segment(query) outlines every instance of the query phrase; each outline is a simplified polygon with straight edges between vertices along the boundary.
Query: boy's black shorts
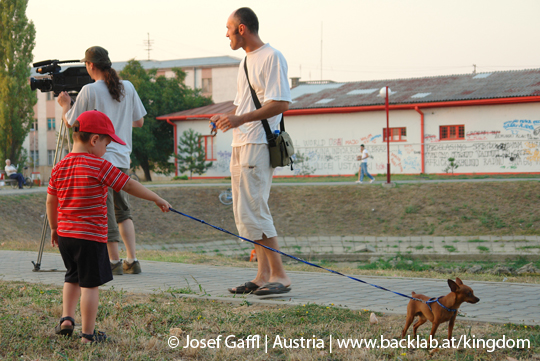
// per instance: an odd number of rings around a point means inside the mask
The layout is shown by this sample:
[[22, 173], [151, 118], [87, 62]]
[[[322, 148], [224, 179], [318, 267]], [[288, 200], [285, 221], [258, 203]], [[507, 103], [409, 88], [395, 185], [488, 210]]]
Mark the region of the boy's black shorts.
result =
[[107, 248], [107, 244], [94, 241], [59, 236], [58, 241], [59, 249], [67, 271], [65, 275], [65, 282], [72, 283], [78, 283], [80, 287], [91, 288], [105, 284], [113, 279]]

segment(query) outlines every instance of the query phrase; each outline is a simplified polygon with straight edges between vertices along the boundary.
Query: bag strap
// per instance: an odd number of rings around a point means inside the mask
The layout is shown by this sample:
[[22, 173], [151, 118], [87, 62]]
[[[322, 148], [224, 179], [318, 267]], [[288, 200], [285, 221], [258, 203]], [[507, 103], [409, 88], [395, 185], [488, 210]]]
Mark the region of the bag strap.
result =
[[[262, 106], [254, 90], [251, 85], [248, 74], [247, 65], [247, 55], [244, 60], [244, 68], [249, 88], [255, 105], [257, 109], [260, 109]], [[266, 133], [267, 139], [269, 145], [274, 146], [275, 144], [275, 140], [269, 126], [267, 119], [262, 119], [261, 122]], [[280, 128], [283, 133], [285, 131], [284, 120], [284, 116], [282, 113], [282, 117], [280, 123]]]

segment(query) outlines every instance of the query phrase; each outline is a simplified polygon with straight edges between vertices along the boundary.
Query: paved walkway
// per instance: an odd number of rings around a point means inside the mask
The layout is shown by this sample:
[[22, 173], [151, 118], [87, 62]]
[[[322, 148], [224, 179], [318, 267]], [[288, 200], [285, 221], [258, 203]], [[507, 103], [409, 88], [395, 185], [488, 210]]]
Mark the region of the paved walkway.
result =
[[[280, 296], [259, 297], [251, 295], [233, 297], [225, 288], [235, 286], [251, 279], [255, 273], [253, 269], [145, 261], [141, 261], [143, 273], [138, 275], [130, 275], [116, 276], [114, 280], [106, 285], [105, 289], [113, 287], [117, 290], [122, 289], [129, 292], [150, 293], [189, 287], [198, 294], [187, 297], [200, 297], [238, 303], [246, 301], [254, 303], [279, 304], [299, 304], [312, 303], [342, 306], [357, 310], [367, 309], [384, 313], [405, 314], [408, 300], [392, 293], [336, 275], [328, 273], [290, 272], [293, 283], [291, 292]], [[481, 301], [476, 305], [464, 304], [460, 309], [464, 319], [483, 322], [520, 323], [531, 325], [540, 325], [540, 285], [469, 281], [465, 283], [472, 287]], [[7, 281], [24, 281], [28, 282], [59, 285], [63, 285], [63, 272], [33, 272], [31, 261], [37, 260], [37, 252], [0, 251], [0, 279]], [[401, 293], [408, 294], [413, 291], [434, 297], [446, 294], [450, 291], [445, 280], [356, 276], [363, 280]], [[58, 254], [44, 253], [42, 261], [42, 269], [58, 268], [63, 269], [62, 259]]]

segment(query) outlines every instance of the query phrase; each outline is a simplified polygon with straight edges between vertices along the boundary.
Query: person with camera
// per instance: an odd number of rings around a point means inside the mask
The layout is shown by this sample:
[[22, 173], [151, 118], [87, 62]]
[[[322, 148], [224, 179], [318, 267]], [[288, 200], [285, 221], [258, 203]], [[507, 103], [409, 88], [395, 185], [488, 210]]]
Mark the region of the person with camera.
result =
[[[237, 228], [241, 236], [278, 250], [277, 234], [268, 204], [273, 174], [266, 135], [261, 120], [266, 118], [272, 131], [278, 129], [282, 113], [287, 110], [291, 101], [290, 89], [287, 76], [287, 63], [283, 55], [277, 50], [261, 40], [258, 33], [259, 23], [256, 15], [251, 8], [240, 8], [231, 14], [226, 25], [231, 48], [236, 51], [241, 48], [246, 51], [246, 58], [240, 63], [237, 86], [237, 94], [234, 103], [237, 107], [233, 113], [215, 115], [211, 119], [222, 132], [233, 130], [232, 153], [230, 167], [233, 198], [233, 210]], [[279, 294], [289, 292], [291, 281], [284, 269], [280, 255], [259, 245], [255, 245], [258, 262], [258, 272], [254, 279], [234, 288], [229, 288], [229, 292], [237, 294], [250, 293], [257, 295]], [[258, 97], [262, 107], [257, 109], [251, 94], [244, 66], [247, 61], [247, 72], [252, 86]]]
[[[71, 127], [78, 117], [84, 112], [90, 110], [97, 110], [106, 114], [112, 121], [117, 135], [126, 142], [126, 146], [114, 142], [108, 146], [104, 158], [122, 171], [127, 174], [130, 167], [130, 155], [132, 147], [132, 127], [142, 127], [144, 123], [144, 117], [147, 113], [132, 83], [126, 80], [121, 80], [112, 66], [107, 50], [98, 46], [94, 46], [87, 49], [81, 62], [85, 63], [89, 76], [96, 82], [85, 85], [79, 93], [73, 105], [69, 96], [66, 92], [62, 92], [57, 99], [63, 110], [63, 119], [67, 126]], [[110, 188], [107, 200], [108, 234], [108, 241], [107, 246], [113, 275], [120, 275], [125, 273], [136, 274], [141, 273], [140, 264], [136, 257], [136, 244], [135, 231], [128, 196], [124, 191], [117, 192]], [[127, 259], [122, 262], [120, 258], [118, 244], [121, 237], [126, 247]]]

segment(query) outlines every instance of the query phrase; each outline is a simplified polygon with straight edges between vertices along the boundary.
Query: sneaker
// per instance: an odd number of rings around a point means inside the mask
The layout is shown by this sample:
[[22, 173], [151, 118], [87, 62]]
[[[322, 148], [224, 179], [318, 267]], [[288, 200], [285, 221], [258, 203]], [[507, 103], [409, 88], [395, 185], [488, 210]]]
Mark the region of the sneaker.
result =
[[123, 263], [121, 259], [120, 261], [114, 264], [115, 263], [110, 263], [113, 276], [114, 275], [123, 275], [124, 271], [123, 270], [122, 263]]
[[370, 179], [370, 183], [373, 183], [375, 181], [374, 177], [371, 181]]
[[142, 272], [141, 269], [139, 261], [137, 260], [131, 263], [128, 263], [128, 262], [124, 260], [123, 263], [123, 272], [127, 274], [139, 274]]
[[362, 184], [362, 181], [357, 181], [354, 183], [358, 184]]

